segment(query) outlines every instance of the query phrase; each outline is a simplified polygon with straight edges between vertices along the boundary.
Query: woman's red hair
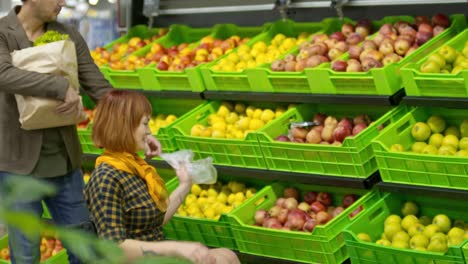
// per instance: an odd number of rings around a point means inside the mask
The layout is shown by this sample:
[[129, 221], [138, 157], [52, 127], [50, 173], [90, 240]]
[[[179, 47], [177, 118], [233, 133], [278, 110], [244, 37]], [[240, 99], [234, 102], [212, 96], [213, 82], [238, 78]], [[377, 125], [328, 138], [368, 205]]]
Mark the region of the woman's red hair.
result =
[[97, 106], [92, 127], [92, 140], [96, 146], [112, 151], [119, 152], [135, 152], [136, 147], [136, 143], [134, 139], [134, 132], [139, 125], [141, 120], [145, 116], [150, 116], [152, 112], [152, 106], [146, 97], [142, 94], [137, 92], [124, 90], [112, 90], [105, 95], [99, 102]]

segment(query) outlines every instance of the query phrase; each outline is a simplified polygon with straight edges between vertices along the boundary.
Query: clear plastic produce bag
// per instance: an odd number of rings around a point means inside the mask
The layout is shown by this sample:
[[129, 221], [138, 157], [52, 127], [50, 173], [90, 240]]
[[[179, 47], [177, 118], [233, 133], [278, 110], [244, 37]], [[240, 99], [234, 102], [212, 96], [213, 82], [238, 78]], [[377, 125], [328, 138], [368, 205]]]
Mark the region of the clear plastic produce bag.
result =
[[191, 150], [181, 150], [171, 153], [165, 153], [161, 154], [161, 158], [171, 165], [174, 169], [178, 169], [181, 166], [186, 166], [187, 170], [189, 174], [192, 178], [193, 183], [200, 184], [212, 184], [216, 183], [217, 179], [217, 172], [215, 167], [213, 166], [211, 157], [194, 161], [193, 159], [194, 155]]

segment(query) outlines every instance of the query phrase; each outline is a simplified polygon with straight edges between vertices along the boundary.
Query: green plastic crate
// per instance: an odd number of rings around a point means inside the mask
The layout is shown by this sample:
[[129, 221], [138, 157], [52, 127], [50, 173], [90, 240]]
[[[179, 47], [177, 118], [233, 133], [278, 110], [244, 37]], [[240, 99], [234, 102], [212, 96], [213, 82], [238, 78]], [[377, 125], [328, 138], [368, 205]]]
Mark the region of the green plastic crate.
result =
[[[205, 90], [205, 86], [203, 80], [200, 70], [203, 65], [203, 63], [192, 68], [187, 68], [180, 72], [174, 71], [159, 71], [154, 65], [139, 69], [139, 72], [147, 82], [143, 84], [145, 89], [156, 90], [170, 90], [201, 91]], [[251, 38], [259, 34], [263, 31], [263, 27], [239, 27], [233, 24], [219, 24], [214, 26], [211, 35], [215, 38], [222, 39], [226, 39], [236, 34], [242, 38], [247, 37]]]
[[[381, 68], [374, 68], [367, 72], [336, 72], [331, 69], [331, 63], [325, 63], [311, 70], [309, 77], [313, 80], [314, 85], [311, 89], [312, 93], [323, 94], [349, 94], [372, 95], [392, 95], [404, 86], [399, 72], [401, 68], [409, 63], [417, 61], [424, 57], [435, 49], [446, 43], [447, 41], [466, 28], [466, 20], [464, 15], [451, 15], [451, 26], [424, 44], [415, 51], [398, 62], [387, 65]], [[380, 20], [381, 23], [394, 23], [400, 20], [411, 22], [415, 21], [413, 17], [405, 16], [392, 16]], [[349, 60], [349, 53], [346, 53], [339, 59], [344, 60]]]
[[[305, 104], [292, 109], [273, 121], [265, 127], [262, 132], [258, 132], [257, 135], [268, 169], [286, 171], [292, 171], [296, 172], [349, 177], [364, 178], [369, 176], [377, 170], [377, 164], [375, 160], [371, 145], [372, 139], [378, 135], [379, 131], [378, 127], [382, 125], [386, 126], [397, 121], [401, 117], [408, 112], [407, 107], [401, 106], [394, 108], [386, 107], [355, 105], [351, 107], [348, 105], [331, 105], [319, 104], [317, 105]], [[334, 116], [340, 119], [343, 115], [353, 117], [359, 114], [367, 113], [375, 123], [372, 124], [356, 136], [346, 138], [341, 146], [333, 145], [314, 144], [287, 142], [280, 142], [273, 140], [279, 135], [288, 133], [289, 123], [292, 121], [297, 121], [312, 120], [314, 115], [319, 112]]]
[[[147, 71], [131, 70], [115, 70], [105, 66], [103, 66], [104, 70], [106, 73], [106, 77], [115, 88], [138, 89], [151, 89], [158, 85], [154, 83], [154, 78]], [[152, 43], [158, 43], [167, 48], [176, 45], [183, 43], [192, 43], [198, 41], [203, 37], [211, 34], [213, 29], [214, 28], [192, 28], [182, 25], [174, 25], [170, 27], [168, 34]], [[132, 55], [143, 56], [150, 51], [152, 45], [148, 45], [130, 54]], [[201, 91], [204, 86], [198, 87], [201, 83], [197, 83], [197, 91]]]
[[468, 243], [466, 243], [463, 247], [463, 252], [465, 259], [465, 263], [468, 263]]
[[[196, 124], [206, 125], [210, 114], [215, 113], [221, 104], [221, 101], [209, 101], [184, 115], [181, 119], [177, 120], [171, 128], [171, 132], [175, 137], [176, 142], [178, 149], [188, 149], [192, 150], [196, 159], [200, 159], [212, 156], [214, 164], [222, 165], [244, 167], [266, 169], [266, 164], [255, 132], [248, 133], [244, 139], [231, 139], [191, 136], [190, 134], [192, 126]], [[259, 103], [257, 102], [250, 105], [263, 107], [267, 106], [270, 107], [274, 104]], [[259, 131], [263, 129], [262, 127]]]
[[425, 122], [432, 115], [439, 115], [445, 118], [448, 126], [453, 125], [459, 125], [468, 115], [468, 110], [464, 109], [457, 110], [440, 108], [429, 108], [419, 107], [411, 110], [399, 120], [393, 124], [387, 127], [372, 141], [372, 145], [381, 177], [384, 182], [388, 182], [435, 187], [452, 188], [468, 190], [468, 159], [465, 157], [451, 156], [431, 155], [408, 152], [398, 152], [390, 151], [390, 147], [394, 144], [398, 143], [403, 145], [406, 149], [410, 149], [411, 145], [415, 142], [411, 135], [412, 126], [419, 121]]
[[[468, 69], [463, 70], [457, 74], [425, 73], [419, 72], [420, 66], [427, 60], [427, 56], [425, 58], [416, 63], [409, 64], [401, 69], [402, 78], [406, 93], [409, 96], [419, 96], [442, 97], [468, 97]], [[459, 51], [463, 49], [465, 42], [468, 41], [468, 29], [465, 30], [449, 41], [444, 44], [454, 48]], [[438, 49], [432, 53], [437, 53], [439, 49]]]
[[[237, 249], [238, 247], [235, 239], [232, 233], [227, 216], [233, 212], [226, 214], [222, 214], [219, 220], [197, 218], [186, 216], [174, 215], [168, 223], [162, 228], [167, 239], [185, 241], [197, 241], [205, 245], [213, 247], [223, 247], [233, 249]], [[235, 177], [223, 175], [223, 176], [218, 175], [218, 181], [226, 183], [231, 180], [245, 183], [247, 187], [252, 187], [256, 188], [258, 193], [265, 185], [265, 183], [248, 177]], [[178, 185], [178, 179], [175, 178], [166, 184], [167, 188], [172, 192]], [[244, 201], [244, 203], [254, 198], [254, 196]]]
[[[65, 248], [55, 255], [50, 257], [50, 258], [43, 262], [40, 263], [42, 264], [68, 264], [68, 256]], [[1, 238], [0, 239], [0, 249], [2, 249], [8, 247], [8, 235], [5, 236]], [[12, 262], [1, 259], [0, 260], [0, 264], [9, 264]]]
[[[228, 55], [226, 55], [213, 62], [206, 64], [201, 70], [205, 84], [207, 90], [214, 91], [245, 91], [268, 92], [274, 92], [273, 88], [267, 88], [265, 83], [267, 79], [264, 75], [259, 76], [259, 73], [253, 69], [246, 69], [240, 72], [233, 72], [217, 71], [210, 68], [220, 60]], [[324, 20], [325, 22], [303, 23], [297, 23], [290, 20], [280, 20], [270, 25], [268, 30], [252, 39], [245, 45], [252, 47], [256, 42], [263, 41], [268, 45], [277, 33], [282, 33], [289, 37], [296, 37], [302, 32], [315, 33], [336, 25], [338, 20], [335, 20]], [[237, 50], [236, 48], [233, 52]]]
[[[367, 211], [356, 216], [356, 221], [348, 225], [343, 232], [349, 255], [352, 263], [364, 263], [368, 264], [375, 263], [400, 264], [400, 263], [411, 264], [433, 263], [436, 264], [447, 264], [466, 263], [463, 258], [462, 247], [468, 240], [458, 246], [451, 246], [446, 254], [424, 251], [419, 251], [408, 249], [401, 249], [379, 245], [374, 243], [379, 238], [383, 232], [385, 219], [391, 214], [396, 214], [400, 215], [402, 203], [409, 200], [416, 202], [419, 206], [420, 214], [432, 217], [438, 214], [445, 214], [452, 219], [468, 219], [468, 214], [465, 201], [440, 198], [434, 198], [426, 196], [406, 194], [387, 193], [382, 195], [382, 198], [371, 207]], [[358, 239], [357, 234], [362, 232], [367, 233], [374, 242], [366, 242]]]
[[[240, 252], [257, 255], [300, 262], [315, 263], [342, 263], [348, 256], [344, 243], [344, 239], [342, 235], [342, 230], [349, 224], [355, 221], [357, 217], [351, 218], [349, 215], [362, 205], [363, 210], [359, 214], [365, 211], [380, 199], [378, 192], [359, 189], [354, 189], [339, 187], [329, 187], [312, 185], [298, 184], [297, 183], [285, 185], [278, 183], [274, 183], [260, 191], [250, 200], [237, 208], [228, 216], [231, 226], [232, 231], [237, 242]], [[356, 202], [346, 209], [339, 215], [326, 224], [317, 226], [312, 233], [271, 229], [253, 225], [255, 212], [260, 209], [267, 210], [272, 207], [277, 199], [282, 196], [285, 186], [291, 186], [297, 188], [302, 196], [303, 192], [310, 191], [319, 191], [328, 192], [332, 195], [333, 205], [340, 204], [343, 196], [347, 194], [354, 194], [362, 196]]]

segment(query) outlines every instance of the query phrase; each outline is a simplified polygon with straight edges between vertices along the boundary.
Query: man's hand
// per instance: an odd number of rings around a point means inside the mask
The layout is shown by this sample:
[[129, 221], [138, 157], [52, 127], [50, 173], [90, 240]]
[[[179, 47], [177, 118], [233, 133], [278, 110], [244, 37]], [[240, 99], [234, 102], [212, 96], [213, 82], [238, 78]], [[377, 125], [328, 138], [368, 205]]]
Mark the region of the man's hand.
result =
[[58, 114], [68, 115], [74, 113], [79, 113], [80, 107], [80, 97], [77, 91], [70, 86], [67, 91], [64, 100], [64, 102], [57, 106], [56, 111], [57, 115]]
[[145, 149], [145, 155], [147, 159], [150, 159], [156, 156], [159, 156], [162, 152], [162, 148], [161, 144], [154, 136], [150, 135], [147, 136], [147, 137]]

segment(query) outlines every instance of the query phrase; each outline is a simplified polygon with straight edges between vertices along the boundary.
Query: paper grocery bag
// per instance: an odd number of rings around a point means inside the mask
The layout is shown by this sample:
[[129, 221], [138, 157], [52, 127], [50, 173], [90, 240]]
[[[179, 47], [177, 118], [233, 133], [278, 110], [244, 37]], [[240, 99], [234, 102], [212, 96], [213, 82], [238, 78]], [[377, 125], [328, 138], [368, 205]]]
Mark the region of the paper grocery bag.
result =
[[[72, 87], [79, 91], [77, 60], [74, 42], [68, 40], [64, 40], [46, 44], [41, 46], [33, 47], [15, 51], [11, 54], [13, 65], [21, 69], [42, 73], [58, 75], [65, 77], [69, 82]], [[56, 114], [55, 109], [62, 101], [47, 98], [27, 96], [15, 94], [19, 113], [19, 121], [23, 129], [28, 130], [74, 125], [86, 119], [86, 115], [81, 104], [79, 114], [64, 115]]]

